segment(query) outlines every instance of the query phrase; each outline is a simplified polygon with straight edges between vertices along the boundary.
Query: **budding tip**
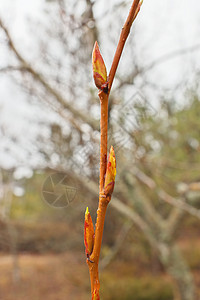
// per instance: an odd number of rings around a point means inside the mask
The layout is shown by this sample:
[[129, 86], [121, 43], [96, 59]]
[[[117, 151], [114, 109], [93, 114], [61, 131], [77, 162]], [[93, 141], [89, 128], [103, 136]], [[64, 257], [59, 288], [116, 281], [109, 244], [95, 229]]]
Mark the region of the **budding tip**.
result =
[[106, 89], [107, 73], [106, 67], [98, 45], [97, 40], [94, 45], [93, 51], [92, 54], [92, 59], [93, 73], [93, 77], [96, 85], [98, 89]]
[[110, 151], [110, 153], [115, 154], [114, 152], [114, 148], [111, 144]]
[[87, 206], [85, 213], [85, 215], [88, 215], [89, 214], [89, 210]]
[[112, 146], [111, 145], [109, 155], [112, 160], [112, 157], [115, 161], [116, 160], [115, 157], [114, 147]]
[[98, 42], [96, 40], [94, 44], [93, 53], [92, 52], [93, 56], [95, 55], [95, 51], [100, 51], [99, 48]]

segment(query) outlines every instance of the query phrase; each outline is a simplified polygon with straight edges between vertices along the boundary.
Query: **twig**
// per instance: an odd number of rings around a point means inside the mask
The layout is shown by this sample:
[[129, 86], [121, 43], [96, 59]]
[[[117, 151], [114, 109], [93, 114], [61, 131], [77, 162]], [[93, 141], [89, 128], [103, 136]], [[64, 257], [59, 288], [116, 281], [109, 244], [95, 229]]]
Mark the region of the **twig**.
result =
[[110, 253], [103, 258], [100, 262], [100, 263], [99, 267], [101, 271], [102, 270], [108, 266], [115, 257], [124, 243], [127, 236], [133, 226], [133, 222], [131, 219], [131, 222], [125, 222], [125, 223], [119, 233], [116, 239], [114, 246], [110, 249]]
[[169, 60], [174, 59], [179, 56], [181, 55], [181, 56], [192, 52], [199, 51], [200, 49], [200, 44], [197, 44], [183, 49], [179, 49], [163, 55], [159, 57], [159, 58], [154, 61], [153, 61], [142, 70], [143, 73], [150, 70], [156, 66], [165, 62]]
[[134, 1], [133, 1], [129, 14], [125, 23], [122, 29], [118, 44], [111, 67], [109, 75], [108, 91], [109, 90], [110, 92], [114, 78], [121, 56], [126, 40], [130, 32], [130, 29], [134, 20], [135, 19], [137, 10], [140, 0], [136, 0]]
[[27, 70], [21, 66], [14, 66], [10, 65], [12, 66], [7, 66], [0, 68], [0, 73], [10, 72], [13, 71], [17, 71], [22, 72]]
[[[136, 225], [146, 236], [152, 246], [154, 247], [157, 245], [157, 241], [152, 232], [149, 226], [139, 214], [132, 209], [127, 205], [121, 201], [115, 196], [112, 196], [112, 201], [110, 201], [110, 205], [120, 213], [124, 216], [133, 221]], [[78, 182], [84, 186], [87, 190], [95, 196], [96, 196], [98, 190], [98, 186], [97, 185], [94, 181], [90, 181], [90, 183], [88, 186], [88, 181], [84, 179], [85, 178], [78, 176], [80, 177], [76, 178]], [[62, 168], [60, 170], [64, 171]]]
[[151, 62], [146, 66], [138, 68], [136, 66], [135, 70], [131, 73], [124, 79], [118, 84], [117, 89], [120, 89], [124, 84], [128, 85], [132, 85], [133, 83], [133, 81], [139, 74], [140, 76], [151, 70], [159, 65], [168, 61], [176, 58], [196, 51], [200, 51], [200, 44], [197, 44], [190, 47], [182, 49], [179, 49], [163, 55], [161, 56], [157, 59]]
[[64, 108], [71, 112], [75, 117], [80, 119], [85, 123], [89, 124], [94, 130], [98, 130], [98, 126], [96, 122], [87, 117], [87, 114], [82, 113], [81, 111], [77, 110], [73, 107], [72, 103], [66, 101], [60, 93], [48, 83], [46, 79], [29, 64], [26, 60], [19, 52], [15, 46], [14, 42], [8, 30], [1, 19], [0, 17], [0, 26], [4, 31], [8, 41], [8, 44], [10, 48], [15, 55], [19, 62], [20, 62], [21, 66], [11, 68], [11, 66], [8, 67], [8, 69], [4, 68], [2, 68], [6, 71], [10, 71], [17, 70], [26, 71], [32, 76], [34, 80], [38, 81], [45, 89], [48, 93], [52, 95], [63, 107]]
[[[194, 216], [200, 219], [200, 210], [197, 209], [188, 204], [184, 201], [184, 199], [179, 198], [175, 198], [170, 195], [163, 190], [158, 188], [156, 184], [153, 180], [153, 179], [149, 177], [145, 174], [139, 170], [136, 171], [134, 175], [139, 180], [149, 188], [152, 190], [155, 190], [160, 198], [161, 199], [166, 202]], [[199, 190], [199, 183], [192, 183], [188, 186], [188, 190]]]
[[103, 232], [105, 218], [107, 206], [111, 199], [111, 194], [107, 194], [104, 187], [106, 171], [107, 161], [107, 137], [108, 115], [108, 100], [114, 78], [119, 62], [126, 40], [130, 32], [131, 26], [139, 11], [141, 3], [140, 0], [134, 0], [131, 7], [129, 14], [125, 23], [122, 29], [118, 44], [113, 61], [107, 81], [106, 80], [107, 75], [105, 65], [98, 48], [98, 46], [96, 43], [95, 45], [93, 57], [93, 65], [94, 77], [96, 86], [100, 89], [99, 93], [99, 97], [101, 106], [101, 119], [100, 128], [101, 132], [100, 149], [100, 174], [99, 197], [99, 201], [97, 213], [96, 227], [95, 232], [94, 241], [94, 245], [92, 253], [87, 261], [90, 273], [92, 299], [100, 299], [99, 292], [100, 287], [98, 271], [98, 267], [101, 247]]
[[185, 211], [194, 216], [200, 219], [200, 210], [197, 209], [193, 207], [185, 202], [184, 201], [184, 200], [179, 198], [175, 198], [166, 193], [165, 191], [161, 190], [158, 193], [161, 199], [170, 204], [180, 209]]

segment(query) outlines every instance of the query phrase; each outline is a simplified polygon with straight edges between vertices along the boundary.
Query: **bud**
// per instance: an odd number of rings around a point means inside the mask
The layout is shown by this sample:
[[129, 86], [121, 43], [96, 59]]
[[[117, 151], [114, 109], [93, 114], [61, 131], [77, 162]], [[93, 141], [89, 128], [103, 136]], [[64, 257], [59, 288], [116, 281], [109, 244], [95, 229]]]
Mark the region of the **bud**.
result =
[[105, 84], [107, 80], [107, 72], [105, 64], [99, 49], [98, 43], [96, 41], [95, 43], [92, 55], [93, 74], [93, 75], [96, 87], [97, 86], [98, 89], [103, 89]]
[[94, 242], [94, 229], [92, 219], [88, 209], [88, 206], [86, 209], [85, 215], [84, 232], [84, 237], [85, 251], [87, 255], [90, 255], [92, 253]]
[[99, 291], [100, 290], [95, 289], [92, 295], [92, 300], [100, 300]]
[[109, 155], [108, 160], [106, 172], [105, 178], [104, 191], [106, 196], [111, 196], [114, 188], [116, 172], [116, 162], [114, 150], [113, 146], [111, 146]]

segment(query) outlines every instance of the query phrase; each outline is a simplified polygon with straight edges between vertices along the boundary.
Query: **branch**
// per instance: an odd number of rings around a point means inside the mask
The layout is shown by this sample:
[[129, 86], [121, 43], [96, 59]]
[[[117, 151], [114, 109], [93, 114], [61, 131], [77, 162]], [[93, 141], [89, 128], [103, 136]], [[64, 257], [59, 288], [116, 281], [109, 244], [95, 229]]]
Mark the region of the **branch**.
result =
[[154, 235], [149, 226], [137, 213], [125, 204], [115, 197], [113, 197], [111, 202], [110, 203], [111, 207], [112, 206], [121, 213], [125, 216], [132, 220], [141, 230], [145, 234], [151, 245], [155, 248], [157, 248], [157, 240], [154, 236]]
[[[167, 220], [164, 224], [165, 230], [164, 238], [165, 237], [168, 241], [173, 240], [173, 238], [176, 232], [176, 230], [181, 219], [184, 214], [184, 211], [181, 209], [176, 208], [178, 207], [174, 207]], [[138, 169], [137, 170], [135, 173], [136, 178], [141, 182], [146, 185], [149, 189], [154, 190], [155, 190], [157, 194], [158, 194], [158, 191], [157, 186], [154, 180]], [[162, 195], [157, 195], [161, 197]], [[164, 199], [162, 200], [165, 200], [165, 196]]]
[[138, 7], [140, 6], [140, 0], [134, 0], [131, 7], [129, 14], [125, 23], [122, 29], [118, 44], [111, 67], [109, 75], [108, 84], [108, 89], [110, 92], [114, 78], [121, 56], [125, 43], [130, 32], [130, 29], [134, 20], [136, 17], [136, 16], [139, 11]]
[[183, 199], [175, 198], [166, 193], [165, 191], [161, 190], [158, 193], [161, 199], [170, 204], [198, 218], [199, 220], [200, 218], [200, 210], [197, 209], [193, 207], [185, 202], [182, 201], [184, 201]]
[[[140, 214], [147, 223], [152, 228], [154, 228], [156, 232], [159, 232], [161, 227], [163, 223], [163, 219], [162, 218], [157, 212], [153, 205], [150, 201], [146, 201], [146, 197], [143, 196], [143, 192], [142, 190], [138, 191], [141, 193], [137, 193], [137, 191], [134, 186], [134, 184], [131, 179], [132, 179], [130, 175], [129, 177], [126, 171], [122, 178], [128, 191], [128, 198], [133, 200], [135, 209], [137, 209]], [[151, 181], [147, 182], [147, 180], [143, 175], [143, 180], [145, 180], [146, 184], [152, 186], [152, 182]], [[142, 172], [138, 171], [136, 175], [142, 177]]]
[[[125, 217], [126, 217], [134, 223], [145, 235], [151, 245], [154, 249], [157, 249], [158, 244], [157, 240], [154, 236], [153, 232], [149, 226], [140, 215], [127, 205], [120, 200], [115, 196], [112, 196], [112, 201], [110, 201], [110, 205]], [[88, 181], [88, 179], [83, 176], [76, 176], [78, 175], [71, 171], [69, 172], [71, 173], [67, 173], [65, 167], [64, 170], [62, 165], [60, 165], [56, 170], [52, 170], [52, 171], [63, 172], [75, 181], [79, 187], [82, 186], [87, 189], [88, 193], [90, 193], [95, 197], [97, 196], [98, 192], [98, 184], [94, 181], [92, 179]]]
[[200, 50], [200, 44], [197, 44], [190, 47], [183, 49], [176, 50], [169, 53], [165, 54], [161, 56], [157, 59], [151, 62], [146, 66], [144, 67], [140, 67], [136, 66], [136, 68], [124, 79], [122, 81], [120, 77], [120, 82], [116, 88], [119, 89], [124, 85], [131, 85], [133, 84], [133, 80], [139, 75], [141, 75], [149, 71], [158, 65], [159, 65], [166, 62], [167, 61], [186, 54]]
[[[155, 190], [160, 198], [161, 199], [166, 202], [194, 216], [200, 219], [200, 210], [197, 209], [186, 203], [183, 199], [175, 198], [171, 196], [163, 190], [158, 188], [155, 182], [145, 174], [139, 170], [138, 169], [136, 173], [135, 171], [135, 177], [143, 183], [149, 188], [152, 190]], [[197, 191], [199, 187], [199, 185], [195, 183], [194, 186], [196, 189]], [[191, 183], [191, 188], [192, 190], [193, 186]]]
[[89, 119], [87, 114], [81, 112], [81, 111], [77, 110], [73, 107], [72, 103], [68, 103], [56, 89], [51, 87], [51, 86], [42, 75], [33, 68], [25, 59], [19, 52], [15, 46], [14, 42], [8, 30], [1, 19], [0, 17], [0, 26], [3, 30], [7, 38], [9, 47], [11, 50], [15, 55], [19, 62], [20, 62], [21, 66], [17, 67], [12, 67], [10, 66], [6, 68], [2, 68], [6, 71], [14, 71], [12, 70], [27, 71], [33, 78], [33, 79], [40, 83], [46, 90], [49, 94], [50, 94], [62, 105], [64, 109], [66, 109], [72, 113], [75, 117], [80, 119], [85, 123], [89, 124], [94, 130], [98, 130], [98, 126], [97, 123], [90, 118]]
[[100, 186], [99, 188], [101, 194], [103, 191], [105, 177], [107, 161], [107, 140], [108, 120], [108, 94], [101, 91], [99, 94], [101, 110], [100, 133], [101, 131], [100, 150]]
[[22, 66], [15, 66], [9, 65], [11, 66], [7, 66], [0, 68], [0, 73], [10, 72], [13, 71], [17, 71], [22, 72], [27, 70]]
[[[157, 240], [154, 236], [149, 226], [143, 219], [143, 218], [132, 209], [128, 206], [122, 202], [116, 197], [112, 195], [112, 201], [110, 201], [110, 205], [123, 215], [134, 222], [139, 229], [145, 234], [151, 245], [152, 245], [155, 249], [157, 244]], [[91, 180], [88, 185], [88, 180], [86, 180], [81, 176], [80, 175], [77, 179], [87, 190], [95, 196], [97, 195], [98, 187], [98, 186], [95, 182]]]
[[[108, 100], [114, 78], [119, 62], [126, 40], [130, 32], [130, 29], [134, 20], [139, 12], [141, 3], [140, 0], [133, 0], [133, 2], [128, 16], [121, 33], [116, 51], [111, 68], [109, 75], [107, 80], [107, 73], [106, 69], [105, 64], [99, 50], [98, 44], [96, 42], [93, 51], [93, 59], [92, 57], [94, 81], [96, 85], [99, 89], [99, 95], [101, 106], [101, 115], [100, 130], [101, 134], [100, 147], [100, 175], [99, 196], [99, 200], [97, 214], [96, 227], [94, 237], [94, 243], [92, 253], [91, 253], [87, 262], [89, 269], [90, 275], [91, 287], [92, 299], [96, 299], [95, 295], [99, 295], [100, 284], [99, 282], [98, 267], [101, 247], [103, 232], [105, 217], [108, 204], [110, 202], [112, 193], [106, 193], [104, 183], [107, 174], [106, 170], [107, 162], [107, 137], [108, 115]], [[115, 171], [112, 176], [115, 178], [116, 173], [116, 169], [115, 155], [113, 154], [112, 164], [115, 164], [112, 168], [112, 172], [115, 168]], [[110, 182], [109, 184], [113, 184], [114, 189], [114, 182]]]
[[200, 44], [196, 44], [196, 45], [183, 49], [176, 50], [169, 53], [165, 54], [161, 56], [157, 59], [153, 61], [147, 66], [143, 68], [142, 73], [143, 73], [150, 70], [156, 66], [165, 62], [168, 60], [174, 59], [175, 58], [181, 55], [183, 55], [187, 54], [191, 52], [199, 51], [200, 49]]
[[131, 219], [131, 222], [125, 223], [119, 233], [116, 239], [116, 241], [114, 245], [110, 250], [110, 253], [103, 258], [100, 262], [100, 270], [102, 270], [106, 268], [115, 257], [124, 243], [127, 236], [133, 226], [133, 222]]

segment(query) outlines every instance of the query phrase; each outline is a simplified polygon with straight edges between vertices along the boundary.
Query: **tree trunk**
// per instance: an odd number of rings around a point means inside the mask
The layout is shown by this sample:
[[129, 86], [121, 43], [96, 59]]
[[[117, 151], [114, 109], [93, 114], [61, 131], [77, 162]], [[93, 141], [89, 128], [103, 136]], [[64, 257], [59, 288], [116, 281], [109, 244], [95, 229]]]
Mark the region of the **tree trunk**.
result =
[[160, 254], [160, 259], [170, 277], [174, 280], [176, 289], [175, 295], [175, 299], [182, 300], [193, 300], [197, 299], [195, 296], [195, 288], [192, 274], [191, 274], [190, 270], [181, 254], [179, 249], [177, 245], [171, 245], [171, 247], [165, 244], [160, 247], [159, 246]]

